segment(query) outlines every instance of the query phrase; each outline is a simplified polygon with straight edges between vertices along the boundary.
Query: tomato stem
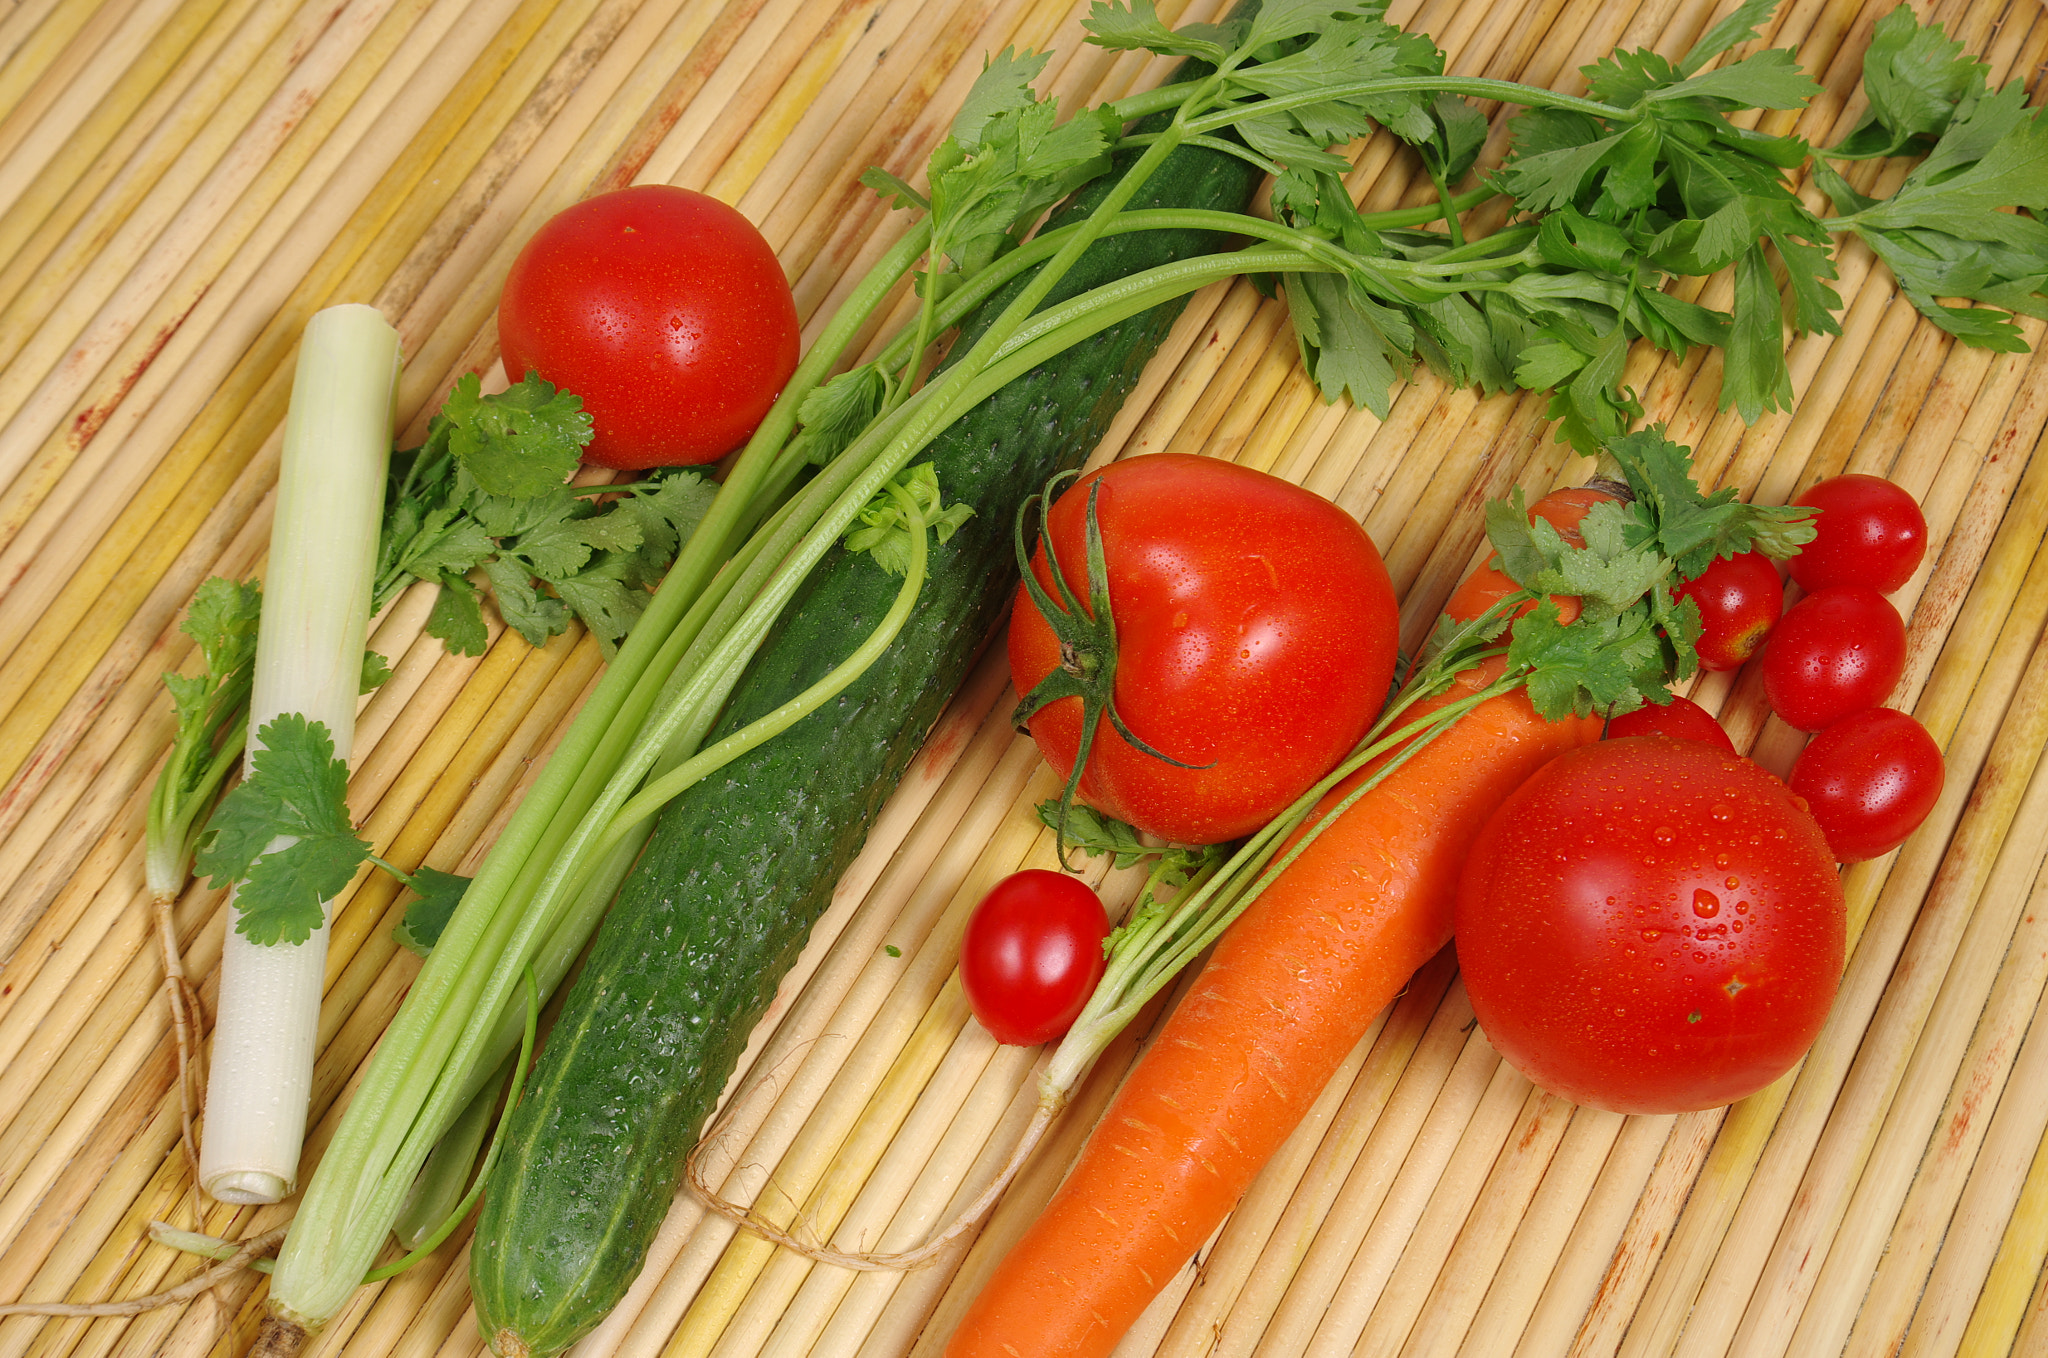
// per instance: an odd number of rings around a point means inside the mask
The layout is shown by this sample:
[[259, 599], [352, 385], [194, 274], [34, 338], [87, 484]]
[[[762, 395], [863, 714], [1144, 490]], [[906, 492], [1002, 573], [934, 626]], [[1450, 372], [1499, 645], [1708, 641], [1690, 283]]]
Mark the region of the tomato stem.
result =
[[[1198, 770], [1214, 766], [1188, 763], [1158, 750], [1130, 729], [1116, 708], [1117, 632], [1109, 591], [1104, 542], [1099, 519], [1100, 480], [1089, 484], [1085, 512], [1086, 576], [1089, 598], [1085, 604], [1074, 594], [1054, 549], [1049, 522], [1050, 506], [1060, 485], [1078, 474], [1070, 470], [1053, 476], [1042, 492], [1027, 499], [1016, 516], [1014, 534], [1021, 581], [1058, 641], [1060, 661], [1018, 704], [1011, 719], [1020, 732], [1028, 732], [1030, 719], [1048, 704], [1070, 697], [1082, 702], [1082, 727], [1072, 766], [1058, 800], [1055, 842], [1062, 866], [1069, 866], [1066, 823], [1104, 715], [1124, 742], [1147, 755], [1182, 769]], [[1039, 513], [1039, 539], [1059, 598], [1056, 602], [1037, 577], [1025, 537], [1025, 522], [1035, 503]]]

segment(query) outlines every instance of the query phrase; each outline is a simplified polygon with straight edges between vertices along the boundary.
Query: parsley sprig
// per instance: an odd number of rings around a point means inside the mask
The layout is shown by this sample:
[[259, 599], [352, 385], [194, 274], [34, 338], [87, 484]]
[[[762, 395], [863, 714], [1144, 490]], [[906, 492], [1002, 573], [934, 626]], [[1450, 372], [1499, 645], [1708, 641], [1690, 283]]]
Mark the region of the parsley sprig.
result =
[[591, 435], [580, 399], [531, 374], [504, 392], [483, 396], [477, 376], [465, 373], [431, 423], [425, 444], [393, 457], [372, 607], [381, 608], [417, 578], [441, 585], [426, 628], [456, 654], [481, 655], [489, 643], [478, 586], [469, 575], [481, 571], [506, 622], [537, 647], [578, 619], [610, 653], [644, 610], [647, 594], [698, 522], [716, 488], [695, 471], [670, 471], [625, 484], [575, 488], [566, 483]]

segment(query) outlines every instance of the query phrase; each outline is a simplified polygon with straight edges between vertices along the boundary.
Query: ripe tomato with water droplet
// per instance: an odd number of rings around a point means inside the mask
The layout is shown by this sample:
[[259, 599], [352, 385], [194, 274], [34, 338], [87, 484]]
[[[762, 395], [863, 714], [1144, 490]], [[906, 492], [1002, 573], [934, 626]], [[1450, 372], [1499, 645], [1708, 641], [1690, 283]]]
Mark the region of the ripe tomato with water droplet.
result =
[[[1558, 757], [1509, 797], [1480, 833], [1461, 879], [1455, 922], [1458, 953], [1474, 1010], [1490, 1042], [1522, 1073], [1551, 1092], [1584, 1104], [1629, 1113], [1670, 1113], [1720, 1106], [1760, 1089], [1795, 1064], [1818, 1033], [1839, 983], [1845, 944], [1845, 910], [1833, 858], [1817, 825], [1780, 781], [1755, 764], [1692, 741], [1648, 736], [1601, 741]], [[1625, 1018], [1601, 992], [1632, 994]]]

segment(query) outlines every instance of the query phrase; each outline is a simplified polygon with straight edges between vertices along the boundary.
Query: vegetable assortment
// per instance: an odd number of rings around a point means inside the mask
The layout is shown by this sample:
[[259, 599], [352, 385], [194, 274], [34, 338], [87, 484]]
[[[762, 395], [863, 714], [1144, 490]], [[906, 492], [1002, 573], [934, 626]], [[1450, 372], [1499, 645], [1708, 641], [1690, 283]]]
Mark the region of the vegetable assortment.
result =
[[[1489, 390], [1550, 388], [1559, 437], [1603, 457], [1604, 486], [1488, 509], [1497, 557], [1467, 582], [1390, 712], [1373, 723], [1393, 668], [1391, 587], [1357, 524], [1333, 525], [1365, 548], [1345, 590], [1311, 586], [1357, 628], [1352, 656], [1314, 661], [1324, 688], [1285, 702], [1298, 730], [1237, 721], [1266, 768], [1276, 739], [1301, 756], [1271, 788], [1256, 788], [1187, 716], [1159, 727], [1122, 691], [1094, 753], [1134, 755], [1139, 776], [1217, 773], [1250, 802], [1223, 810], [1173, 784], [1122, 805], [1086, 770], [1079, 714], [1053, 737], [1052, 706], [1025, 714], [1075, 790], [1148, 830], [1198, 842], [1252, 838], [1164, 885], [1108, 943], [1108, 968], [1047, 1075], [1052, 1112], [1110, 1035], [1235, 919], [1185, 1010], [1188, 1048], [1201, 1048], [1227, 998], [1318, 1018], [1218, 1037], [1238, 1072], [1293, 1042], [1256, 1097], [1208, 1127], [1177, 1129], [1158, 1113], [1222, 1079], [1213, 1056], [1142, 1067], [1128, 1092], [1149, 1135], [1207, 1137], [1219, 1183], [1127, 1176], [1116, 1190], [1165, 1221], [1093, 1307], [1064, 1303], [1076, 1353], [1105, 1346], [1234, 1199], [1358, 1034], [1320, 1021], [1334, 1007], [1362, 1026], [1448, 936], [1449, 875], [1494, 804], [1555, 753], [1593, 739], [1603, 718], [1678, 711], [1666, 687], [1704, 657], [1739, 665], [1754, 646], [1763, 588], [1717, 613], [1688, 582], [1756, 549], [1788, 555], [1799, 517], [1698, 493], [1679, 448], [1628, 428], [1642, 412], [1620, 376], [1629, 344], [1724, 348], [1723, 402], [1751, 418], [1790, 401], [1773, 261], [1789, 267], [1793, 330], [1833, 329], [1828, 239], [1852, 232], [1893, 265], [1914, 304], [1965, 342], [2012, 348], [2018, 333], [2000, 309], [2040, 312], [2037, 223], [1982, 205], [2048, 206], [2030, 163], [2042, 128], [1902, 11], [1879, 28], [1869, 117], [1829, 158], [1931, 153], [1893, 199], [1869, 200], [1825, 164], [1812, 170], [1842, 215], [1812, 214], [1785, 183], [1809, 148], [1731, 122], [1740, 108], [1793, 108], [1816, 88], [1783, 51], [1713, 66], [1771, 7], [1744, 3], [1677, 63], [1629, 52], [1589, 67], [1590, 98], [1442, 75], [1442, 54], [1364, 8], [1278, 2], [1174, 33], [1140, 2], [1098, 5], [1088, 27], [1101, 46], [1193, 58], [1186, 81], [1061, 120], [1028, 89], [1041, 58], [994, 59], [933, 162], [929, 193], [876, 173], [868, 181], [924, 216], [803, 361], [778, 336], [743, 383], [767, 417], [719, 491], [688, 474], [581, 493], [564, 484], [566, 456], [625, 466], [718, 458], [732, 442], [608, 448], [636, 422], [551, 365], [500, 397], [460, 385], [425, 448], [399, 458], [379, 589], [425, 578], [443, 587], [432, 629], [462, 650], [483, 646], [473, 569], [485, 570], [508, 622], [540, 640], [579, 618], [617, 651], [611, 672], [459, 908], [424, 911], [417, 942], [434, 953], [324, 1162], [280, 1263], [272, 1309], [302, 1336], [346, 1300], [433, 1141], [491, 1089], [531, 1004], [559, 980], [622, 879], [624, 894], [510, 1124], [475, 1250], [480, 1315], [501, 1352], [556, 1351], [597, 1320], [630, 1280], [709, 1102], [885, 793], [1000, 608], [1012, 506], [1084, 451], [1187, 290], [1242, 271], [1278, 280], [1316, 382], [1384, 413], [1390, 385], [1414, 361]], [[1118, 535], [1111, 469], [1050, 509], [1031, 604], [1108, 619]], [[1102, 1202], [1078, 1172], [1064, 1219], [999, 1275], [958, 1344], [1040, 1345], [1054, 1270]], [[1330, 147], [1380, 125], [1411, 143], [1440, 189], [1439, 208], [1365, 217], [1348, 202]], [[916, 318], [868, 361], [826, 381], [883, 297], [923, 259]], [[1485, 128], [1467, 96], [1520, 102], [1509, 163], [1487, 187], [1458, 195]], [[1661, 290], [1665, 279], [1734, 267], [1737, 300], [1726, 315]], [[1294, 999], [1279, 1000], [1272, 939], [1327, 955]], [[1458, 215], [1501, 190], [1518, 212], [1504, 228], [1467, 240]], [[1269, 581], [1340, 554], [1320, 537], [1258, 567]], [[1053, 674], [1073, 657], [1025, 628], [1020, 673]], [[517, 313], [537, 302], [508, 289], [507, 367], [526, 368]], [[1377, 890], [1357, 889], [1364, 844], [1399, 862]], [[1270, 171], [1276, 221], [1233, 211]], [[538, 433], [543, 461], [496, 460], [487, 449]], [[1115, 620], [1133, 649], [1159, 608], [1140, 603]], [[1891, 686], [1862, 674], [1842, 711], [1866, 708]], [[1032, 235], [1043, 210], [1092, 179], [1096, 185]], [[710, 925], [711, 900], [747, 902], [736, 924]], [[1904, 815], [1886, 809], [1861, 844], [1884, 843]], [[687, 1048], [679, 1070], [657, 1082], [641, 1072]], [[947, 360], [922, 381], [935, 342], [957, 332]], [[1006, 1041], [1052, 1037], [1050, 1021], [1013, 1028]], [[1255, 497], [1233, 485], [1218, 492], [1240, 516]], [[1908, 89], [1936, 69], [1945, 97]], [[1194, 507], [1197, 535], [1228, 521]], [[1795, 606], [1772, 641], [1802, 634]]]

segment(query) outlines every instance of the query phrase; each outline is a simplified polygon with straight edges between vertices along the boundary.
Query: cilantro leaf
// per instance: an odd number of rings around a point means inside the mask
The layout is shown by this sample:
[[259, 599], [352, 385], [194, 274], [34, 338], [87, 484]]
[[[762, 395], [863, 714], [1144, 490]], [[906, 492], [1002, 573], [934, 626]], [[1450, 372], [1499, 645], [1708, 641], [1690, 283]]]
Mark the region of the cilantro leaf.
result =
[[195, 866], [218, 887], [238, 880], [236, 930], [258, 944], [303, 943], [325, 921], [324, 904], [340, 893], [369, 854], [369, 845], [354, 834], [346, 804], [347, 771], [324, 724], [288, 712], [261, 727], [247, 777], [217, 806], [200, 843]]
[[483, 397], [477, 375], [465, 372], [450, 393], [440, 417], [449, 421], [449, 449], [488, 493], [512, 496], [534, 496], [564, 482], [575, 469], [592, 435], [592, 423], [578, 396], [558, 389], [530, 371], [523, 380], [502, 393]]
[[439, 939], [472, 879], [422, 865], [406, 877], [406, 884], [418, 897], [409, 904], [400, 924], [394, 928], [393, 940], [422, 958], [428, 956]]
[[1732, 486], [1704, 495], [1690, 476], [1690, 452], [1667, 439], [1659, 428], [1634, 433], [1608, 442], [1606, 452], [1620, 468], [1635, 496], [1635, 530], [1639, 541], [1649, 543], [1672, 560], [1681, 579], [1693, 579], [1718, 556], [1731, 556], [1754, 549], [1781, 557], [1793, 554], [1799, 544], [1812, 539], [1811, 511], [1799, 506], [1756, 506], [1739, 502]]

